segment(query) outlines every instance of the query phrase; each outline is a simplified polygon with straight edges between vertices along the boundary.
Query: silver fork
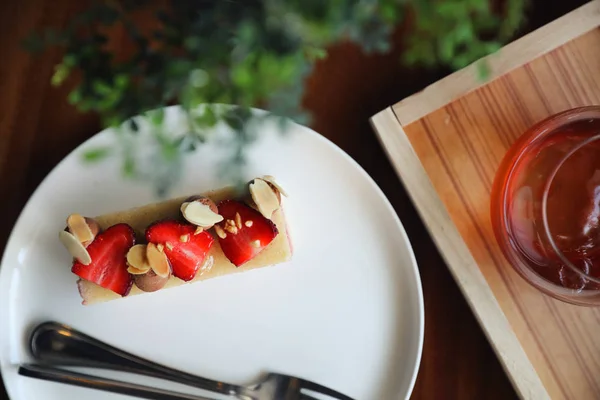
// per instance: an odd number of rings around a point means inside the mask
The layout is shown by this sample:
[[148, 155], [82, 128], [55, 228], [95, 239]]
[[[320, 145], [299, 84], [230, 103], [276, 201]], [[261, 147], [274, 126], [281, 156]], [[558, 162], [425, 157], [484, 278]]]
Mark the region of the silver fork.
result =
[[123, 371], [169, 380], [217, 393], [232, 396], [241, 400], [290, 400], [315, 399], [305, 392], [317, 393], [341, 400], [354, 400], [348, 396], [314, 382], [295, 377], [277, 373], [268, 373], [265, 378], [251, 385], [237, 385], [200, 377], [170, 368], [128, 353], [95, 339], [66, 325], [55, 322], [46, 322], [37, 326], [33, 331], [29, 342], [32, 355], [39, 361], [55, 365], [89, 367]]

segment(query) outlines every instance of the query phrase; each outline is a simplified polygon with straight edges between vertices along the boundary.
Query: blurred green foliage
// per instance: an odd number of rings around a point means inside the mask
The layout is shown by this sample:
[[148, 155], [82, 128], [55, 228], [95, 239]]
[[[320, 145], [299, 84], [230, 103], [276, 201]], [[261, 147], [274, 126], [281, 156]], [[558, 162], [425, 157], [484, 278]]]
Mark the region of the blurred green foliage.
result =
[[[406, 21], [411, 26], [406, 36], [402, 62], [412, 67], [444, 65], [457, 70], [497, 50], [514, 35], [524, 20], [527, 0], [507, 0], [496, 2], [485, 0], [220, 0], [172, 0], [167, 9], [156, 9], [152, 2], [145, 0], [99, 1], [71, 20], [63, 31], [49, 30], [32, 34], [25, 43], [32, 52], [51, 46], [64, 48], [64, 58], [56, 67], [52, 80], [52, 85], [61, 85], [75, 70], [81, 76], [67, 100], [80, 110], [98, 112], [106, 126], [120, 127], [120, 149], [92, 149], [83, 156], [87, 161], [98, 161], [117, 152], [122, 155], [123, 171], [127, 176], [144, 178], [143, 169], [136, 164], [136, 147], [130, 137], [139, 129], [131, 117], [138, 115], [146, 116], [156, 128], [154, 135], [160, 149], [152, 156], [163, 172], [152, 178], [158, 192], [165, 194], [178, 175], [182, 156], [204, 142], [207, 129], [220, 122], [227, 124], [237, 133], [229, 144], [232, 156], [224, 170], [240, 178], [245, 161], [243, 148], [257, 136], [247, 128], [252, 117], [249, 108], [255, 106], [269, 110], [269, 116], [308, 124], [309, 116], [301, 107], [305, 79], [316, 61], [327, 57], [327, 47], [338, 41], [348, 40], [359, 44], [365, 52], [387, 52], [391, 46], [390, 36], [396, 26]], [[160, 108], [173, 103], [181, 105], [188, 115], [189, 132], [176, 139], [161, 131], [163, 114]], [[118, 25], [125, 31], [134, 50], [124, 58], [119, 58], [110, 50], [108, 32]], [[135, 10], [153, 10], [156, 28], [144, 32], [135, 24]], [[199, 104], [234, 104], [240, 107], [223, 111], [211, 106], [193, 114]], [[478, 70], [483, 78], [489, 73], [486, 64], [480, 64]]]

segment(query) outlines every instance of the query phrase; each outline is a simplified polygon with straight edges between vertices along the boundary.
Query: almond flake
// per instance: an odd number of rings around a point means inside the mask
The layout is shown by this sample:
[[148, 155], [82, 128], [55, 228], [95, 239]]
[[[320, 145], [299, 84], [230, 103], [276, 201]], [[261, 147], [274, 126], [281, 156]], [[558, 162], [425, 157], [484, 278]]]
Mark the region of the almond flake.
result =
[[195, 235], [197, 235], [203, 232], [205, 230], [202, 227], [198, 226], [195, 231], [194, 234]]
[[164, 250], [164, 246], [161, 242], [160, 244], [156, 245], [157, 249], [161, 252], [165, 251]]
[[209, 205], [204, 204], [199, 201], [194, 201], [187, 203], [182, 204], [182, 213], [185, 219], [189, 222], [195, 225], [205, 227], [211, 227], [215, 224], [223, 220], [222, 216], [214, 212]]
[[242, 220], [240, 215], [239, 212], [236, 212], [235, 219], [236, 225], [238, 229], [242, 229]]
[[188, 242], [190, 238], [190, 235], [189, 234], [185, 234], [180, 236], [180, 241], [186, 243], [184, 242]]
[[[136, 270], [141, 271], [145, 271], [143, 273], [147, 272], [150, 268], [146, 254], [147, 250], [147, 246], [143, 244], [138, 244], [130, 248], [126, 256], [126, 259], [128, 266], [132, 267]], [[129, 272], [133, 274], [135, 272]]]
[[249, 220], [245, 222], [245, 226], [248, 227], [252, 227], [253, 225], [253, 221], [251, 220]]
[[259, 240], [254, 240], [256, 241], [251, 242], [251, 245], [256, 248], [259, 248], [261, 244]]
[[217, 225], [215, 225], [215, 231], [218, 237], [222, 239], [224, 239], [228, 236], [227, 235], [221, 226]]
[[142, 275], [146, 273], [150, 270], [150, 269], [149, 265], [146, 269], [139, 269], [132, 266], [129, 266], [127, 269], [128, 272], [133, 275]]
[[276, 182], [274, 177], [269, 175], [266, 175], [262, 177], [262, 179], [274, 186], [283, 196], [288, 197], [289, 197], [285, 190]]
[[79, 214], [71, 214], [67, 219], [67, 225], [70, 233], [72, 233], [81, 243], [88, 242], [94, 239], [95, 235], [84, 217]]
[[59, 238], [61, 242], [73, 257], [83, 265], [88, 265], [92, 263], [91, 257], [86, 249], [83, 245], [74, 235], [69, 232], [63, 230], [59, 232]]
[[[173, 250], [174, 247], [170, 242], [166, 242], [165, 245], [169, 251]], [[159, 246], [159, 251], [164, 252], [164, 247], [161, 246], [163, 245], [159, 245], [160, 247]]]
[[191, 202], [183, 202], [180, 207], [180, 210], [182, 214], [184, 214], [185, 210], [190, 203]]
[[253, 200], [257, 207], [259, 212], [266, 218], [270, 219], [275, 211], [279, 209], [280, 205], [278, 197], [271, 186], [265, 181], [261, 179], [255, 179], [249, 186], [249, 190]]
[[152, 242], [147, 245], [146, 257], [147, 256], [149, 266], [154, 272], [157, 275], [164, 278], [169, 276], [171, 267], [169, 262], [166, 256], [159, 248], [160, 245], [154, 245]]

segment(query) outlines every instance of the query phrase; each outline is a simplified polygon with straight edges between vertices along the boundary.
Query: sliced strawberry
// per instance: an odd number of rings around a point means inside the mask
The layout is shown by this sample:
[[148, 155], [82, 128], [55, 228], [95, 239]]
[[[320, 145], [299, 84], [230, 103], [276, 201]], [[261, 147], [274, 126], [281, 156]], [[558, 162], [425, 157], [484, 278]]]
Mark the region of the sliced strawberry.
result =
[[195, 234], [197, 227], [190, 224], [172, 220], [166, 220], [157, 222], [150, 226], [146, 231], [146, 240], [157, 245], [162, 244], [164, 247], [164, 251], [172, 267], [173, 275], [185, 281], [190, 281], [195, 277], [198, 270], [204, 263], [206, 256], [214, 241], [213, 237], [208, 232], [204, 231]]
[[278, 233], [276, 225], [270, 220], [264, 217], [262, 214], [241, 202], [232, 200], [227, 200], [222, 202], [218, 205], [219, 213], [223, 216], [224, 220], [218, 224], [219, 242], [224, 254], [234, 265], [239, 266], [252, 259], [271, 243]]
[[132, 285], [132, 276], [127, 272], [126, 256], [127, 252], [135, 244], [135, 237], [133, 229], [129, 225], [121, 223], [110, 227], [98, 235], [87, 248], [91, 258], [91, 264], [85, 265], [77, 261], [73, 262], [72, 272], [82, 278], [124, 296], [128, 294]]

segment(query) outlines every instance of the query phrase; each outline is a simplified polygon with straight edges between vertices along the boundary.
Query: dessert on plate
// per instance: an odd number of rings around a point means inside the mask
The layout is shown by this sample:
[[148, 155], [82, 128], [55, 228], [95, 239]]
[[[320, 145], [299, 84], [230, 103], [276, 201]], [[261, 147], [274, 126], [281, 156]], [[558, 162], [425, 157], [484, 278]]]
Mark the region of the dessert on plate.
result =
[[251, 180], [246, 194], [238, 197], [233, 187], [225, 188], [194, 196], [178, 198], [92, 218], [75, 213], [68, 216], [66, 228], [59, 233], [59, 239], [73, 257], [72, 272], [79, 277], [77, 284], [84, 306], [168, 288], [237, 272], [250, 270], [281, 263], [292, 259], [292, 248], [282, 204], [282, 196], [288, 196], [270, 175]]

